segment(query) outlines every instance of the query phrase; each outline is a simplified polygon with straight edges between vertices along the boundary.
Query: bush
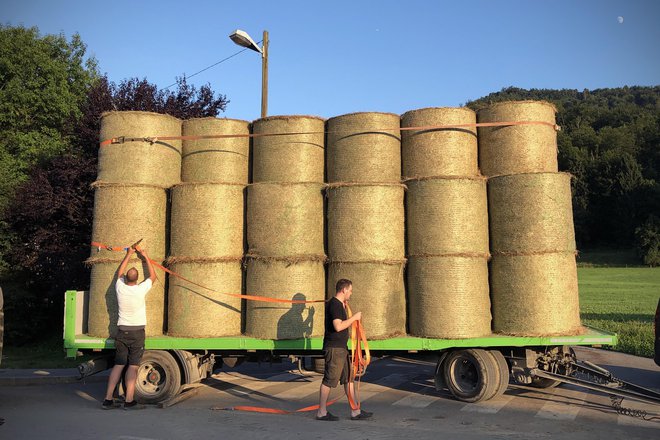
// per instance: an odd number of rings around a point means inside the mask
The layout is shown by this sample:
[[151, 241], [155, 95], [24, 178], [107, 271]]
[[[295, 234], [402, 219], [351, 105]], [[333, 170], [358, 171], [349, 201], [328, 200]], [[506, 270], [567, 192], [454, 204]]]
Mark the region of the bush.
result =
[[636, 239], [638, 252], [645, 264], [653, 267], [660, 266], [660, 218], [653, 215], [650, 215], [644, 223], [635, 230], [635, 237]]

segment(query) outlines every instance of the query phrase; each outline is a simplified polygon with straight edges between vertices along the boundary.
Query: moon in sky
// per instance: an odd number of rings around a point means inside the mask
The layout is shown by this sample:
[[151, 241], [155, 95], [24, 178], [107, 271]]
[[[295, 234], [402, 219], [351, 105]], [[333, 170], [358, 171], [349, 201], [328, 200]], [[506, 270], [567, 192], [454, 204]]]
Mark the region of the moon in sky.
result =
[[617, 19], [618, 23], [621, 24], [625, 21], [624, 20], [623, 16], [618, 16]]

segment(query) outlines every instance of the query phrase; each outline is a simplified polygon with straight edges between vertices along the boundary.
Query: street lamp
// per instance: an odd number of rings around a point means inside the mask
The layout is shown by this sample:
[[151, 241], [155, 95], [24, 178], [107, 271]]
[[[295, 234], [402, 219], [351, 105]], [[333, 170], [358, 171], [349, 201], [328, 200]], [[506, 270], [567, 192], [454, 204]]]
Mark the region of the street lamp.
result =
[[261, 49], [245, 31], [238, 29], [228, 36], [236, 44], [240, 46], [245, 47], [260, 53], [262, 56], [262, 88], [261, 111], [261, 116], [262, 118], [266, 117], [267, 113], [268, 78], [268, 32], [263, 30], [263, 43]]

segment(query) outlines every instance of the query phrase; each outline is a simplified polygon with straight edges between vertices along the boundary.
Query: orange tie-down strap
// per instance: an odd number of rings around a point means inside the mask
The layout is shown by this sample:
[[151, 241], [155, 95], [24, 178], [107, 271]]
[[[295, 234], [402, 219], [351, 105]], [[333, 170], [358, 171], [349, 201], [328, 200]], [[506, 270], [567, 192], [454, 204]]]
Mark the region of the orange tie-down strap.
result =
[[[100, 142], [100, 148], [112, 144], [122, 144], [126, 142], [142, 141], [152, 143], [160, 141], [182, 140], [187, 141], [210, 139], [239, 138], [248, 138], [278, 136], [297, 135], [324, 134], [331, 134], [331, 132], [325, 131], [308, 131], [304, 132], [268, 133], [232, 134], [204, 135], [176, 136], [127, 137], [123, 136], [116, 137], [104, 140]], [[541, 125], [548, 126], [557, 131], [561, 129], [559, 125], [545, 121], [505, 121], [501, 122], [468, 123], [462, 124], [431, 125], [408, 127], [394, 127], [378, 129], [368, 129], [369, 135], [375, 132], [402, 131], [413, 131], [468, 128], [481, 127], [498, 127], [528, 125]]]
[[[282, 303], [297, 304], [324, 303], [326, 300], [313, 300], [309, 301], [305, 300], [291, 300], [252, 295], [248, 295], [229, 293], [221, 293], [224, 295], [249, 300], [256, 301]], [[189, 279], [167, 268], [153, 260], [149, 259], [154, 266], [173, 276], [196, 286], [212, 292], [219, 293], [210, 288]], [[119, 252], [127, 251], [129, 247], [125, 246], [113, 246], [98, 242], [91, 242], [91, 246], [96, 248], [110, 251]]]

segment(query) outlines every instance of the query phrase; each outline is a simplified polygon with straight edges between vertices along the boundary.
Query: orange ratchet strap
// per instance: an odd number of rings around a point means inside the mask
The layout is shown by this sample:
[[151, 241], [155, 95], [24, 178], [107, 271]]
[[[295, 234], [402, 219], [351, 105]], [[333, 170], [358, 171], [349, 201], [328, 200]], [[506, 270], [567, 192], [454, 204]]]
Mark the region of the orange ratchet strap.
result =
[[[237, 298], [256, 301], [282, 303], [297, 304], [320, 303], [324, 303], [326, 300], [314, 300], [310, 301], [302, 300], [290, 300], [251, 295], [247, 295], [228, 293], [221, 293], [225, 295]], [[153, 260], [149, 259], [153, 265], [171, 275], [196, 286], [212, 292], [219, 293], [214, 290], [191, 280], [167, 268]], [[95, 247], [99, 250], [103, 249], [105, 250], [118, 252], [127, 251], [129, 247], [111, 246], [97, 242], [91, 242], [91, 246]]]
[[[359, 392], [361, 378], [366, 372], [367, 367], [371, 361], [371, 356], [363, 325], [361, 321], [355, 321], [351, 326], [350, 338], [351, 346], [351, 380], [354, 384], [355, 397], [350, 395], [350, 390], [347, 396], [351, 408], [354, 410], [360, 409]], [[353, 314], [347, 301], [345, 307], [349, 319]]]
[[[113, 144], [121, 144], [128, 142], [140, 141], [154, 143], [159, 141], [182, 140], [187, 141], [194, 140], [213, 139], [236, 138], [248, 138], [278, 136], [295, 135], [322, 134], [328, 134], [331, 132], [323, 131], [309, 131], [307, 132], [275, 133], [226, 134], [186, 136], [165, 136], [143, 137], [129, 137], [121, 136], [101, 141], [99, 146], [102, 147]], [[506, 121], [504, 122], [492, 122], [476, 123], [435, 125], [408, 127], [403, 127], [376, 129], [369, 129], [370, 132], [381, 131], [401, 131], [424, 130], [480, 127], [497, 127], [527, 125], [543, 125], [551, 127], [556, 130], [560, 130], [560, 126], [546, 121]]]

